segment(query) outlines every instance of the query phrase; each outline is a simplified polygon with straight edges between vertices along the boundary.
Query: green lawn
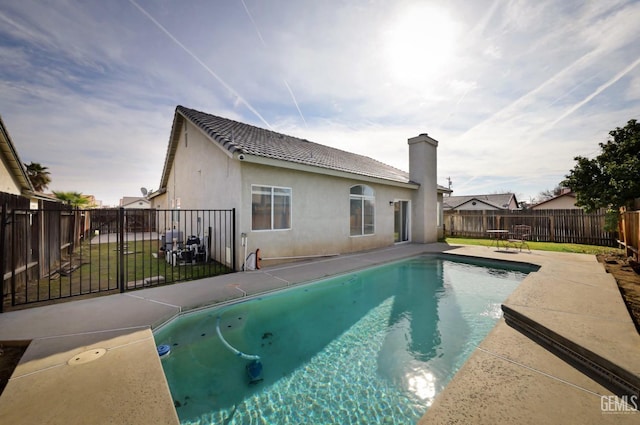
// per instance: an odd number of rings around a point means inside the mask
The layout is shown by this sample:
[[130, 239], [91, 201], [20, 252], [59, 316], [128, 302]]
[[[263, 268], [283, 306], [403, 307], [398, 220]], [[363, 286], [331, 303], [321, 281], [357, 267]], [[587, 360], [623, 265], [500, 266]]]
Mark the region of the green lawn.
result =
[[[532, 250], [553, 251], [557, 252], [578, 253], [591, 254], [595, 255], [600, 254], [620, 254], [624, 252], [622, 249], [590, 245], [575, 244], [544, 242], [536, 242], [532, 241], [527, 243]], [[472, 245], [489, 246], [494, 242], [490, 239], [476, 239], [452, 237], [445, 238], [445, 242], [451, 244], [463, 244]]]
[[[118, 267], [120, 252], [116, 243], [91, 244], [84, 242], [74, 253], [70, 259], [66, 256], [59, 271], [38, 280], [31, 280], [27, 283], [21, 281], [16, 287], [15, 295], [17, 304], [54, 299], [99, 292], [117, 292], [120, 271]], [[158, 240], [127, 242], [124, 258], [124, 278], [128, 289], [141, 288], [151, 284], [155, 285], [173, 283], [209, 277], [231, 272], [229, 268], [219, 263], [211, 261], [204, 263], [172, 265], [166, 261], [164, 255], [158, 252]], [[143, 279], [157, 279], [145, 284]]]

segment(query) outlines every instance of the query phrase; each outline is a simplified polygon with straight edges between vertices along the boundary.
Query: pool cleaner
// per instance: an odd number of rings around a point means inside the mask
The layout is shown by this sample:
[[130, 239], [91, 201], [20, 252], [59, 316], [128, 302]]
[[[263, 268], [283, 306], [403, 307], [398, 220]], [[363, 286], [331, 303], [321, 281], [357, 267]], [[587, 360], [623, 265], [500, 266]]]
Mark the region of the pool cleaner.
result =
[[257, 355], [252, 355], [244, 353], [238, 350], [229, 344], [224, 338], [220, 330], [220, 321], [221, 317], [218, 315], [216, 322], [216, 331], [220, 339], [225, 346], [232, 352], [237, 356], [246, 360], [252, 360], [246, 367], [246, 371], [249, 378], [249, 383], [254, 384], [262, 381], [262, 368], [261, 358]]
[[255, 384], [262, 381], [262, 363], [258, 360], [253, 360], [251, 363], [247, 364], [246, 369], [247, 374], [249, 378], [249, 384]]

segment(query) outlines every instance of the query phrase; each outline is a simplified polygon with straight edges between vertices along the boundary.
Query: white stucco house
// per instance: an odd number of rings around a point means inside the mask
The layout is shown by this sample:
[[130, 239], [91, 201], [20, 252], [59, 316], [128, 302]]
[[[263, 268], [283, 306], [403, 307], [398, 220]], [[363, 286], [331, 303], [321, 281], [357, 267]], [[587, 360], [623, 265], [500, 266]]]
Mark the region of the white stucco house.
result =
[[[175, 113], [159, 189], [150, 196], [152, 209], [236, 209], [237, 240], [244, 233], [250, 250], [259, 248], [264, 259], [326, 255], [366, 250], [406, 242], [429, 243], [437, 240], [442, 229], [442, 194], [450, 190], [436, 184], [438, 142], [425, 134], [408, 139], [410, 172], [406, 172], [367, 157], [184, 107], [177, 106]], [[236, 240], [237, 259], [243, 260], [241, 244]]]
[[126, 209], [132, 209], [130, 208], [141, 209], [150, 209], [150, 200], [145, 197], [128, 197], [124, 196], [126, 197], [121, 198], [119, 202], [119, 206]]
[[445, 211], [487, 210], [512, 210], [519, 209], [519, 204], [514, 193], [503, 193], [501, 194], [488, 194], [476, 195], [454, 196], [446, 196], [443, 200], [443, 207]]
[[17, 151], [0, 116], [0, 192], [29, 197], [33, 196], [33, 187], [27, 175], [26, 170], [18, 155]]
[[27, 174], [26, 168], [20, 158], [1, 117], [0, 118], [0, 193], [4, 193], [28, 199], [30, 209], [38, 209], [41, 201], [61, 202], [52, 196], [35, 191], [31, 182]]
[[576, 206], [576, 194], [569, 189], [565, 189], [558, 195], [536, 204], [530, 207], [534, 210], [561, 209], [580, 209], [581, 207]]

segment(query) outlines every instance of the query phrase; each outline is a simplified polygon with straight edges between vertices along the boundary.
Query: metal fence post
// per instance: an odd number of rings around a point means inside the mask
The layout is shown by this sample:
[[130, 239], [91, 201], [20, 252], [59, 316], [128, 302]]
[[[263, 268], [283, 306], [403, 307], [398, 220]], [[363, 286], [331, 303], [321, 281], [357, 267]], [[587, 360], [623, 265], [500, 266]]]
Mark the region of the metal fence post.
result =
[[6, 261], [5, 238], [7, 222], [7, 215], [8, 203], [5, 202], [2, 208], [0, 219], [1, 220], [0, 225], [0, 272], [2, 276], [2, 283], [0, 286], [0, 313], [4, 312], [3, 311], [5, 290], [5, 281], [4, 277], [5, 273]]
[[232, 262], [233, 266], [232, 268], [234, 272], [238, 271], [236, 263], [236, 209], [232, 207], [232, 215], [231, 219], [232, 225], [232, 235], [231, 239], [232, 251]]
[[124, 293], [126, 284], [125, 283], [125, 272], [124, 265], [125, 258], [124, 223], [124, 208], [120, 206], [118, 218], [119, 234], [119, 241], [118, 245], [119, 253], [119, 259], [118, 264], [119, 270], [119, 283], [120, 293]]

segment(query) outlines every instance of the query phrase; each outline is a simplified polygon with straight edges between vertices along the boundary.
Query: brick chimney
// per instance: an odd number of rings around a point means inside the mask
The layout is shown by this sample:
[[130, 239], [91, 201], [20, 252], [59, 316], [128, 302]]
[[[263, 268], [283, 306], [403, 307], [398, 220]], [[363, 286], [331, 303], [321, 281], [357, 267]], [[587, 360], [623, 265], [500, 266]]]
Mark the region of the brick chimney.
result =
[[420, 184], [420, 188], [415, 192], [412, 202], [412, 241], [419, 243], [431, 243], [437, 241], [437, 153], [438, 141], [423, 133], [416, 137], [408, 139], [409, 149], [409, 175], [412, 182]]

